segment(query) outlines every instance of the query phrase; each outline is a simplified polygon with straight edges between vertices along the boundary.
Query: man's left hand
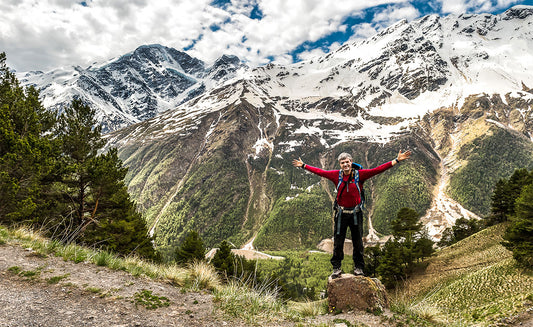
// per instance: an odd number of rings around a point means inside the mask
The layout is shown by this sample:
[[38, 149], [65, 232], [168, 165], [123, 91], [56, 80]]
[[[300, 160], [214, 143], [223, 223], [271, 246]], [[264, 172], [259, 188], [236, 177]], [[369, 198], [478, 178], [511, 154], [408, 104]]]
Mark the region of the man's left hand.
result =
[[398, 154], [397, 159], [398, 161], [402, 161], [410, 158], [410, 156], [412, 152], [409, 150], [406, 151], [402, 153], [401, 149]]

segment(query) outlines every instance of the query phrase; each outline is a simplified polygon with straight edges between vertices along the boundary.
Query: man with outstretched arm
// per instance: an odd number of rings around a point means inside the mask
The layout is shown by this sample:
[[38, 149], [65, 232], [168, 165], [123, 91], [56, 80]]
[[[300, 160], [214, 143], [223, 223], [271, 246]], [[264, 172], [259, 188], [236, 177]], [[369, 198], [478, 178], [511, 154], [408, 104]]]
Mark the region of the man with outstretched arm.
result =
[[402, 161], [408, 159], [411, 154], [410, 150], [403, 152], [400, 150], [397, 157], [391, 161], [381, 165], [372, 169], [357, 169], [361, 167], [354, 163], [351, 155], [347, 153], [342, 153], [338, 156], [338, 160], [341, 170], [325, 170], [305, 164], [301, 159], [294, 159], [292, 163], [294, 167], [301, 167], [313, 173], [331, 180], [337, 187], [337, 194], [335, 203], [334, 236], [334, 244], [333, 255], [330, 261], [333, 267], [332, 278], [337, 278], [342, 274], [341, 265], [344, 255], [343, 248], [347, 230], [349, 226], [352, 235], [353, 249], [354, 271], [354, 275], [364, 275], [364, 260], [363, 253], [364, 247], [362, 239], [363, 227], [363, 222], [362, 205], [365, 198], [361, 196], [364, 181], [388, 169]]

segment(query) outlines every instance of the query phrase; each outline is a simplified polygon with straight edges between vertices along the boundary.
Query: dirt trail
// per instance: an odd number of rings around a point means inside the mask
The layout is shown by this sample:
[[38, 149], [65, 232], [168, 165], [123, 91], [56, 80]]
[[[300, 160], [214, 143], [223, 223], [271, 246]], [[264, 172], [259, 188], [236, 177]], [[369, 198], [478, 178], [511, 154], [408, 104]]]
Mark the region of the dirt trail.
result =
[[[128, 273], [94, 265], [89, 263], [78, 263], [68, 262], [58, 257], [42, 257], [32, 250], [13, 244], [0, 245], [0, 327], [59, 326], [151, 327], [182, 326], [192, 327], [201, 326], [249, 326], [246, 322], [227, 317], [213, 305], [213, 295], [207, 292], [185, 292], [180, 289], [162, 281], [156, 281], [143, 277], [135, 277]], [[363, 323], [368, 327], [389, 326], [382, 318], [365, 312], [349, 312], [336, 315], [322, 315], [299, 322], [285, 321], [264, 324], [267, 326], [315, 326], [319, 325], [336, 326], [335, 321], [343, 320], [355, 323]], [[150, 310], [134, 303], [134, 295], [145, 290], [151, 291], [153, 295], [169, 298], [170, 306]], [[34, 276], [25, 277], [13, 271], [34, 272]], [[51, 278], [59, 278], [59, 282], [49, 283]]]
[[[216, 311], [210, 294], [204, 293], [181, 292], [180, 289], [168, 284], [151, 280], [147, 278], [135, 277], [125, 272], [85, 263], [66, 262], [57, 257], [41, 258], [31, 251], [12, 245], [1, 245], [0, 250], [0, 327], [31, 326], [183, 326], [246, 326], [241, 322], [223, 320], [221, 313]], [[136, 306], [133, 302], [134, 295], [147, 289], [154, 295], [170, 299], [170, 306], [150, 310], [141, 305]], [[33, 277], [22, 277], [12, 272], [17, 266], [21, 271], [38, 273]], [[47, 282], [51, 277], [62, 278], [57, 284], [51, 284]]]

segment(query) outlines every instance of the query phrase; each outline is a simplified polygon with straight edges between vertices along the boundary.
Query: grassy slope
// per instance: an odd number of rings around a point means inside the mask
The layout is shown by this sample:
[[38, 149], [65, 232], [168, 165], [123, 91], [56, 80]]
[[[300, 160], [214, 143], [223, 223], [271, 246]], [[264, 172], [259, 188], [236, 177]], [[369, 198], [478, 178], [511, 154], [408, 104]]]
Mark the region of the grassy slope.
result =
[[490, 210], [490, 197], [494, 186], [499, 179], [509, 177], [515, 169], [522, 168], [532, 169], [533, 165], [533, 144], [524, 136], [512, 131], [494, 127], [489, 127], [485, 133], [467, 142], [463, 143], [457, 155], [458, 159], [466, 163], [452, 174], [450, 181], [449, 194], [466, 208], [480, 215], [487, 215]]
[[533, 304], [533, 272], [516, 267], [511, 253], [500, 244], [505, 227], [498, 225], [482, 231], [456, 244], [441, 250], [434, 257], [429, 260], [427, 269], [411, 279], [403, 290], [397, 294], [397, 300], [402, 301], [410, 298], [410, 307], [415, 311], [423, 309], [432, 308], [434, 316], [441, 320], [458, 325], [470, 325], [474, 324], [485, 325], [496, 322], [501, 319], [524, 311]]

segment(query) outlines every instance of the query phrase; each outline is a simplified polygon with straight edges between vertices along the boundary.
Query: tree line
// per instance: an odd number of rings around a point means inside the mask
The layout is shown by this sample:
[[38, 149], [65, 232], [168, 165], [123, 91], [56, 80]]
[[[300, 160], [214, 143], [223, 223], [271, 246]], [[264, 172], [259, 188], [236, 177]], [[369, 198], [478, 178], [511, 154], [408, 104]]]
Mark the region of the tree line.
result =
[[32, 86], [23, 89], [13, 72], [6, 66], [6, 53], [0, 53], [0, 223], [10, 226], [29, 225], [42, 231], [45, 235], [64, 242], [104, 248], [125, 255], [133, 253], [152, 259], [157, 257], [147, 233], [145, 221], [128, 194], [124, 179], [127, 172], [115, 149], [104, 150], [105, 143], [95, 117], [96, 111], [76, 98], [58, 113], [45, 109], [39, 99], [39, 91]]

